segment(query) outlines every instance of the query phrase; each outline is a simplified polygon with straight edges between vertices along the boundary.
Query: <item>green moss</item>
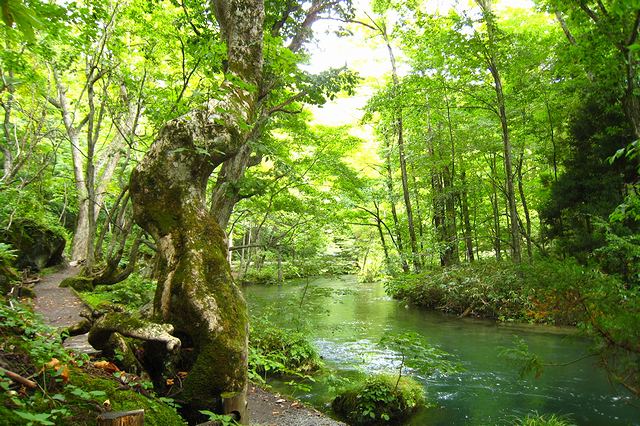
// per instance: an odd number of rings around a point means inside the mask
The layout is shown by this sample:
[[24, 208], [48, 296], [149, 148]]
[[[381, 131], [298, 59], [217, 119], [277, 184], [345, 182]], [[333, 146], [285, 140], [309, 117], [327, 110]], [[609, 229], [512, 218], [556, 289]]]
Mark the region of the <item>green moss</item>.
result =
[[[113, 411], [125, 411], [141, 409], [145, 409], [145, 425], [154, 426], [162, 426], [185, 425], [184, 421], [177, 413], [175, 409], [155, 398], [150, 398], [130, 390], [120, 390], [117, 382], [111, 379], [99, 378], [86, 374], [79, 374], [71, 377], [70, 383], [83, 388], [95, 391], [101, 391], [105, 393], [104, 400], [109, 400]], [[69, 422], [73, 424], [80, 424], [95, 425], [95, 415], [88, 416], [84, 416], [79, 412], [73, 420], [87, 421], [84, 423], [79, 423]]]
[[363, 381], [352, 385], [343, 391], [333, 400], [332, 407], [334, 412], [351, 424], [360, 425], [396, 424], [403, 419], [408, 417], [418, 408], [426, 405], [424, 390], [421, 384], [410, 378], [403, 378], [397, 383], [397, 376], [383, 375], [375, 375], [367, 378]]
[[[122, 390], [117, 380], [96, 377], [74, 368], [70, 373], [70, 381], [67, 385], [57, 384], [51, 391], [48, 398], [41, 393], [32, 394], [27, 402], [24, 397], [12, 397], [6, 392], [0, 393], [0, 424], [26, 424], [25, 418], [20, 416], [19, 411], [36, 416], [43, 416], [57, 425], [63, 425], [92, 426], [96, 424], [96, 418], [101, 413], [98, 409], [105, 401], [109, 401], [113, 411], [124, 411], [144, 409], [145, 413], [145, 425], [154, 426], [182, 426], [186, 423], [174, 408], [154, 397], [147, 397], [132, 390]], [[57, 412], [64, 408], [67, 412]], [[26, 405], [21, 407], [16, 402]]]
[[92, 278], [80, 276], [76, 276], [74, 277], [70, 277], [65, 279], [60, 283], [59, 287], [68, 287], [72, 288], [77, 291], [81, 292], [92, 291], [94, 287], [93, 280]]

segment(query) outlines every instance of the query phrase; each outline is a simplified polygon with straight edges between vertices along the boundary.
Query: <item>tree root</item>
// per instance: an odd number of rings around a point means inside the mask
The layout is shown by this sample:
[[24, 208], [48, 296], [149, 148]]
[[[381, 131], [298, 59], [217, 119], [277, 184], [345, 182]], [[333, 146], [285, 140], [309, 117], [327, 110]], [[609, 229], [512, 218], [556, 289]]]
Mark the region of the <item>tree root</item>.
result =
[[171, 334], [174, 330], [173, 326], [169, 324], [162, 324], [154, 323], [140, 319], [123, 312], [107, 312], [96, 319], [90, 329], [88, 339], [90, 344], [95, 348], [99, 350], [108, 350], [111, 348], [110, 339], [114, 333], [118, 333], [122, 336], [129, 337], [145, 341], [157, 341], [165, 343], [166, 349], [170, 352], [176, 352], [180, 349], [181, 343], [179, 339]]

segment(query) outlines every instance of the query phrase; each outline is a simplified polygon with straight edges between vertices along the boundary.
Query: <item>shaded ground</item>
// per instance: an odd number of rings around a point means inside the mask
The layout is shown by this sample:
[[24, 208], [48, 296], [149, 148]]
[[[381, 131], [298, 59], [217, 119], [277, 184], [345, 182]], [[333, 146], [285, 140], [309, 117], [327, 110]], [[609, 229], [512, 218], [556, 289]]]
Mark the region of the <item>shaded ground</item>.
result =
[[[34, 285], [34, 291], [36, 295], [34, 309], [44, 317], [46, 323], [58, 328], [64, 328], [76, 324], [83, 319], [80, 314], [86, 306], [75, 294], [70, 288], [63, 288], [59, 287], [60, 282], [66, 278], [75, 275], [80, 271], [76, 268], [66, 267], [50, 275], [43, 276], [40, 282]], [[72, 337], [65, 340], [64, 347], [77, 352], [86, 353], [96, 353], [95, 349], [89, 345], [86, 334]]]
[[[256, 386], [250, 386], [248, 397], [250, 418], [251, 424], [263, 426], [338, 426], [346, 424], [334, 420], [314, 409], [305, 407], [299, 402], [269, 392]], [[83, 318], [79, 315], [86, 306], [70, 288], [64, 288], [58, 287], [61, 281], [80, 272], [76, 268], [68, 267], [49, 275], [45, 276], [34, 287], [36, 296], [34, 309], [44, 317], [46, 323], [59, 328], [67, 327], [77, 323]], [[86, 334], [67, 339], [64, 346], [78, 352], [93, 353], [97, 352], [89, 345]]]

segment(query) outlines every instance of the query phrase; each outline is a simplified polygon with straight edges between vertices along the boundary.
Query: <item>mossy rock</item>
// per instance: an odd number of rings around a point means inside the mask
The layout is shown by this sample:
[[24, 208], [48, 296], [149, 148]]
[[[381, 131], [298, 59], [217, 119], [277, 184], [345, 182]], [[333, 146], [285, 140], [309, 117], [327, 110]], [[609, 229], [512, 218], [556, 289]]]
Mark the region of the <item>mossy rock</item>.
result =
[[93, 278], [80, 276], [76, 276], [74, 277], [70, 277], [65, 279], [60, 283], [59, 287], [68, 287], [72, 288], [77, 291], [82, 292], [91, 291], [94, 289], [94, 285]]
[[17, 257], [15, 261], [15, 265], [19, 270], [28, 268], [35, 271], [39, 271], [46, 267], [54, 266], [64, 261], [62, 257], [66, 242], [65, 236], [59, 230], [48, 227], [30, 219], [20, 219], [13, 222], [12, 226], [7, 230], [0, 232], [0, 241], [5, 241], [11, 244], [17, 253]]
[[[97, 409], [108, 399], [113, 411], [128, 411], [144, 409], [144, 426], [184, 426], [185, 422], [175, 409], [155, 397], [148, 397], [132, 390], [123, 390], [116, 380], [96, 377], [76, 369], [71, 369], [69, 386], [56, 390], [57, 394], [67, 402], [68, 415], [54, 420], [55, 424], [64, 425], [91, 426], [95, 425], [97, 417], [101, 412]], [[0, 424], [7, 425], [20, 425], [27, 424], [26, 420], [16, 413], [16, 409], [12, 407], [11, 401], [4, 392], [0, 397]], [[46, 415], [51, 409], [51, 404], [49, 399], [42, 397], [37, 397], [32, 399], [34, 405], [20, 410], [36, 415]], [[87, 393], [92, 391], [91, 397], [86, 399], [76, 396], [82, 392]], [[74, 394], [74, 389], [82, 389], [78, 393]]]
[[[148, 397], [134, 391], [119, 389], [118, 383], [113, 380], [95, 377], [88, 374], [82, 374], [71, 378], [71, 383], [88, 390], [99, 391], [103, 391], [106, 393], [105, 400], [109, 399], [113, 411], [127, 411], [140, 409], [144, 409], [145, 413], [145, 425], [150, 426], [184, 426], [184, 421], [180, 415], [171, 407], [157, 399]], [[91, 415], [86, 424], [95, 424], [95, 416]], [[80, 422], [72, 424], [83, 424]]]
[[[3, 342], [0, 348], [5, 351], [3, 367], [21, 373], [40, 385], [36, 388], [18, 392], [19, 386], [0, 373], [0, 382], [4, 388], [0, 393], [0, 425], [53, 424], [57, 425], [94, 426], [104, 404], [108, 400], [113, 411], [128, 411], [140, 409], [145, 410], [145, 426], [184, 426], [184, 420], [170, 404], [171, 400], [158, 398], [150, 392], [143, 396], [143, 383], [131, 375], [129, 382], [131, 388], [124, 387], [122, 379], [116, 379], [107, 372], [90, 364], [79, 366], [85, 360], [81, 357], [72, 358], [67, 354], [57, 338], [48, 337], [52, 329], [42, 323], [40, 317], [32, 313], [27, 305], [16, 303], [11, 307], [0, 299], [0, 324], [13, 324], [0, 326]], [[66, 371], [65, 376], [54, 374], [52, 369], [43, 369], [43, 360], [58, 359], [65, 368], [58, 371]], [[67, 383], [62, 377], [68, 377]], [[8, 386], [11, 391], [5, 391]]]
[[354, 384], [339, 394], [332, 402], [332, 407], [335, 413], [352, 425], [368, 425], [397, 424], [415, 412], [418, 408], [426, 405], [425, 393], [422, 385], [411, 378], [401, 378], [398, 383], [397, 377], [387, 375], [375, 375], [366, 378], [364, 381]]

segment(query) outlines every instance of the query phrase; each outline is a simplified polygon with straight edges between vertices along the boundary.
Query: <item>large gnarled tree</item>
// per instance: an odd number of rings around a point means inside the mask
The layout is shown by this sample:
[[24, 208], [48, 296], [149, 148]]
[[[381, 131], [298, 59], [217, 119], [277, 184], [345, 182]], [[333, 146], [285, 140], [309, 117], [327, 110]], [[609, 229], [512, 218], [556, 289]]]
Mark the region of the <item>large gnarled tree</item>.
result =
[[[214, 407], [222, 400], [225, 412], [238, 411], [244, 421], [247, 375], [247, 315], [245, 301], [232, 279], [228, 263], [224, 229], [234, 205], [241, 197], [236, 188], [246, 169], [260, 162], [260, 154], [253, 151], [253, 142], [259, 140], [271, 116], [299, 102], [322, 102], [325, 94], [353, 84], [353, 78], [344, 78], [339, 70], [332, 70], [312, 81], [304, 80], [286, 90], [277, 69], [263, 57], [264, 39], [290, 38], [289, 51], [295, 55], [310, 37], [312, 24], [332, 11], [343, 14], [342, 3], [349, 5], [349, 1], [321, 0], [276, 3], [267, 15], [262, 0], [214, 1], [210, 3], [226, 48], [225, 78], [219, 89], [219, 94], [202, 107], [167, 123], [160, 131], [158, 137], [132, 175], [130, 189], [136, 222], [155, 238], [160, 260], [159, 280], [154, 305], [156, 320], [173, 325], [184, 346], [193, 346], [192, 366], [178, 398], [192, 408]], [[220, 168], [210, 209], [206, 205], [206, 187], [211, 174]], [[272, 94], [281, 89], [278, 96]]]
[[193, 343], [195, 355], [192, 367], [179, 398], [195, 408], [216, 406], [220, 395], [228, 405], [226, 411], [237, 411], [243, 415], [247, 381], [247, 342], [248, 326], [246, 304], [239, 290], [233, 282], [227, 261], [224, 233], [206, 207], [205, 189], [207, 181], [215, 168], [237, 153], [247, 139], [256, 116], [259, 88], [261, 82], [263, 55], [262, 50], [264, 9], [262, 0], [211, 1], [212, 7], [227, 48], [228, 68], [220, 99], [211, 101], [204, 107], [167, 123], [131, 177], [131, 192], [136, 222], [155, 238], [161, 263], [160, 278], [153, 307], [158, 320], [174, 325], [176, 334]]

